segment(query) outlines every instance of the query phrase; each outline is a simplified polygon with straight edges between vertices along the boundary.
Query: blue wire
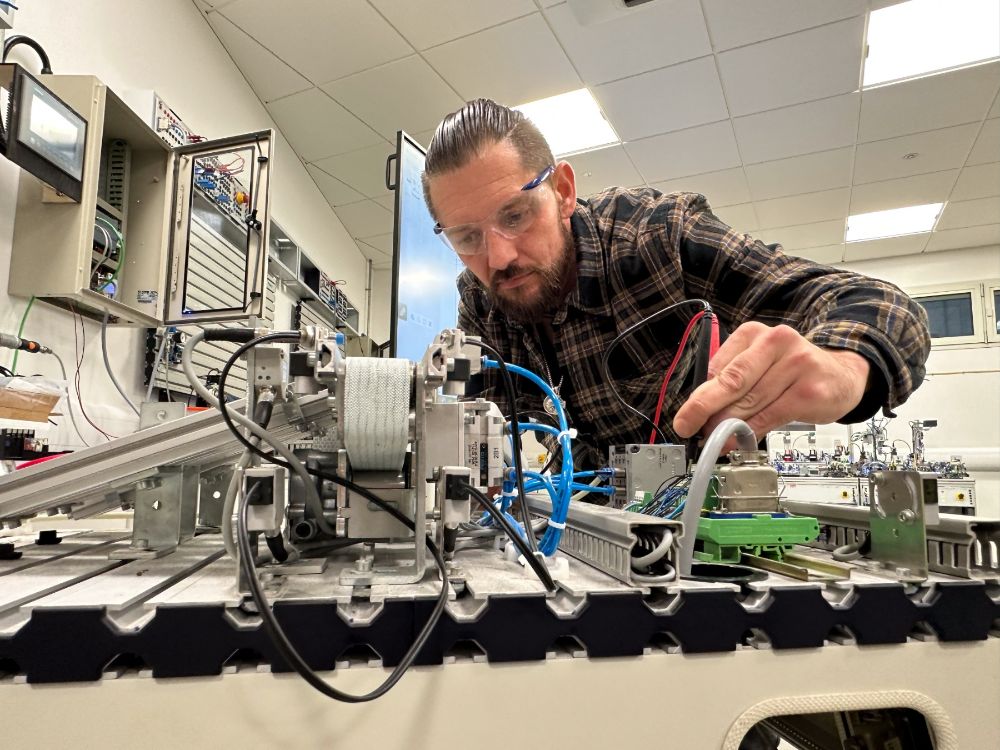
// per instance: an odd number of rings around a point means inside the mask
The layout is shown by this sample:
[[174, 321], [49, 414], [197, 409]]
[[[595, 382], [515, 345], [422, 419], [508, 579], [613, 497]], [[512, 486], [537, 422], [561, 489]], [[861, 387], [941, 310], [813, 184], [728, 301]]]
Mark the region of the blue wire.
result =
[[[550, 520], [555, 523], [564, 524], [568, 513], [573, 475], [573, 459], [567, 419], [561, 401], [550, 385], [532, 371], [514, 364], [506, 364], [507, 370], [530, 381], [540, 388], [554, 405], [559, 428], [559, 441], [563, 450], [560, 478], [560, 489], [558, 495], [552, 488], [553, 500], [553, 511]], [[546, 557], [555, 554], [561, 537], [562, 529], [549, 525], [539, 545], [539, 549]], [[499, 369], [499, 362], [484, 357], [483, 364], [485, 369]]]

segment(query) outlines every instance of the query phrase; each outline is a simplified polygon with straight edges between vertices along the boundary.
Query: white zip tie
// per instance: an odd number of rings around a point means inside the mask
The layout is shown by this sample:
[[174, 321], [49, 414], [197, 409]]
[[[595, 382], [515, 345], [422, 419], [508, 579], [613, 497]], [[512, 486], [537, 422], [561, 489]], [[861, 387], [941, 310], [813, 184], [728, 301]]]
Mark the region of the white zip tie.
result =
[[506, 498], [514, 498], [518, 497], [518, 492], [516, 488], [509, 492], [504, 490], [501, 494], [501, 497]]
[[547, 521], [548, 526], [561, 530], [566, 529], [566, 523], [564, 522], [562, 523], [554, 521], [550, 517]]
[[577, 429], [575, 428], [569, 428], [571, 429], [560, 431], [557, 436], [557, 439], [561, 441], [563, 437], [568, 437], [571, 439], [576, 439], [578, 434]]

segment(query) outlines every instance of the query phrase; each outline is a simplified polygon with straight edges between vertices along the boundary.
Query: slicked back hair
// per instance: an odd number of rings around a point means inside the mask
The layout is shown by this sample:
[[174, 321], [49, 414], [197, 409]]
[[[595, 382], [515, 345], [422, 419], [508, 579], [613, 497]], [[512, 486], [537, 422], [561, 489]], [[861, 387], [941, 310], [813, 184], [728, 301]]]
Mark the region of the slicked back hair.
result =
[[446, 116], [438, 126], [427, 150], [422, 182], [425, 200], [432, 215], [436, 217], [429, 190], [429, 178], [461, 168], [490, 147], [506, 140], [512, 144], [519, 155], [522, 163], [530, 172], [537, 173], [555, 163], [550, 147], [536, 126], [520, 112], [485, 98], [480, 98], [466, 103], [462, 108]]

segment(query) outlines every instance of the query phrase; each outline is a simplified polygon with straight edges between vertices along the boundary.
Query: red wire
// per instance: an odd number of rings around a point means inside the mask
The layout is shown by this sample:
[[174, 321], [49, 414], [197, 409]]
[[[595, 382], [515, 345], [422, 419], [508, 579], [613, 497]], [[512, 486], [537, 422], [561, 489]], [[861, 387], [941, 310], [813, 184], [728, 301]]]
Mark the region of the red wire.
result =
[[16, 465], [15, 469], [18, 470], [23, 469], [60, 457], [65, 454], [59, 453], [57, 454], [47, 455]]
[[[661, 415], [666, 392], [668, 384], [680, 360], [686, 344], [691, 332], [698, 321], [705, 315], [704, 311], [698, 313], [691, 318], [684, 331], [673, 359], [669, 366], [663, 379], [653, 420], [654, 425], [658, 425]], [[651, 445], [655, 443], [656, 431], [653, 430], [650, 435], [649, 444]]]

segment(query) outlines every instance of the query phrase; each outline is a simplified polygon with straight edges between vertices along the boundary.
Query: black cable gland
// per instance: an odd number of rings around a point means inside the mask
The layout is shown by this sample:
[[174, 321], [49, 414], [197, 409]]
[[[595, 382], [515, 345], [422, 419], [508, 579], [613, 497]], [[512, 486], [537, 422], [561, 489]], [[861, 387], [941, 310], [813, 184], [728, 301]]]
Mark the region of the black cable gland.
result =
[[35, 544], [44, 546], [49, 545], [55, 545], [60, 543], [64, 540], [58, 536], [57, 530], [51, 529], [39, 531]]
[[[247, 493], [253, 493], [249, 500], [249, 505], [254, 506], [261, 506], [270, 505], [273, 501], [273, 481], [271, 477], [259, 477], [251, 476], [247, 478]], [[257, 488], [256, 492], [252, 492], [255, 487]]]
[[249, 328], [229, 328], [223, 329], [205, 329], [204, 341], [226, 341], [243, 344], [249, 342], [255, 338], [256, 333], [255, 329]]
[[453, 557], [456, 547], [459, 531], [458, 527], [452, 528], [444, 527], [444, 537], [443, 541], [444, 545], [443, 551], [446, 558], [449, 559]]

